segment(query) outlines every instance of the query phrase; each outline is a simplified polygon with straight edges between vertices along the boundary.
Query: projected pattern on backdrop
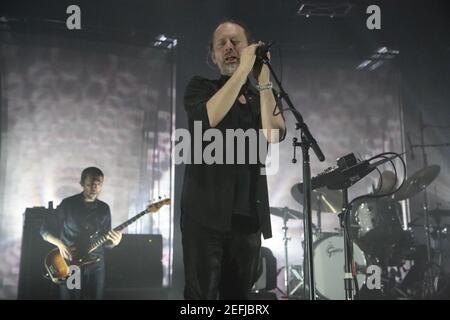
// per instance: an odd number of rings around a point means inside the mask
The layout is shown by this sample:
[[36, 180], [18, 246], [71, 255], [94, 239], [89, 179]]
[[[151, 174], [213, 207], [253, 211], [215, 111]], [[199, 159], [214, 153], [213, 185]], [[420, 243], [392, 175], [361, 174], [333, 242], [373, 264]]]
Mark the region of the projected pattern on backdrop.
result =
[[[335, 166], [338, 157], [354, 152], [358, 157], [367, 158], [385, 151], [401, 152], [401, 129], [396, 75], [391, 70], [383, 69], [375, 72], [357, 71], [354, 67], [358, 62], [339, 62], [334, 65], [325, 65], [319, 61], [313, 61], [306, 65], [290, 61], [285, 62], [283, 83], [294, 104], [301, 112], [311, 131], [319, 143], [327, 160], [323, 163], [319, 162], [311, 150], [311, 164], [313, 176], [331, 166]], [[290, 188], [302, 178], [302, 164], [301, 149], [297, 150], [297, 165], [291, 162], [293, 156], [292, 137], [298, 137], [293, 117], [289, 114], [285, 115], [288, 131], [287, 137], [280, 146], [280, 170], [278, 174], [268, 178], [270, 205], [274, 207], [286, 207], [303, 212], [303, 207], [290, 196]], [[289, 264], [300, 266], [303, 260], [303, 251], [301, 242], [303, 238], [303, 220], [288, 220], [288, 237], [292, 238], [288, 247]], [[283, 267], [285, 262], [283, 235], [282, 231], [283, 219], [272, 215], [273, 239], [263, 241], [263, 245], [271, 248], [277, 258], [278, 268]], [[372, 191], [372, 184], [379, 176], [374, 173], [349, 190], [349, 199]], [[335, 232], [339, 225], [337, 214], [322, 213], [322, 230], [326, 232]], [[284, 289], [284, 273], [280, 272], [278, 280], [279, 288]], [[313, 223], [317, 224], [317, 213], [313, 210]]]
[[[1, 45], [3, 89], [2, 95], [7, 104], [7, 134], [1, 145], [6, 163], [3, 204], [1, 214], [2, 229], [0, 246], [19, 253], [23, 214], [26, 207], [45, 206], [51, 200], [57, 205], [66, 197], [81, 191], [79, 181], [81, 170], [88, 166], [99, 166], [104, 172], [106, 177], [100, 198], [111, 206], [113, 227], [144, 209], [149, 201], [160, 196], [170, 196], [171, 186], [170, 145], [170, 134], [172, 129], [170, 60], [168, 52], [150, 48], [139, 48], [83, 42], [67, 47], [58, 45], [39, 46], [31, 45], [24, 38], [20, 42]], [[164, 284], [168, 284], [172, 240], [171, 229], [172, 218], [170, 208], [166, 206], [159, 213], [144, 218], [128, 228], [128, 233], [161, 233], [164, 239]], [[13, 298], [18, 274], [18, 253], [0, 264], [0, 272], [2, 281], [0, 297]]]

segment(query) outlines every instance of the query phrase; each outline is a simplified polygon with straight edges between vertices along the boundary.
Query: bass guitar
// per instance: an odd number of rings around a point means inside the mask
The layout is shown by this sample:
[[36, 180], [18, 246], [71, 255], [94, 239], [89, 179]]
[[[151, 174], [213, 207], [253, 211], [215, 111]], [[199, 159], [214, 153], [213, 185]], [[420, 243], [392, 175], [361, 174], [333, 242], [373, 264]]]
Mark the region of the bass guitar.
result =
[[[47, 273], [45, 276], [57, 284], [65, 282], [69, 274], [69, 266], [72, 265], [82, 266], [97, 262], [100, 258], [88, 256], [90, 253], [107, 242], [109, 240], [106, 233], [105, 235], [94, 237], [98, 234], [94, 234], [91, 238], [95, 237], [92, 243], [86, 248], [82, 250], [73, 246], [69, 248], [72, 257], [72, 261], [67, 261], [61, 254], [58, 248], [55, 248], [48, 253], [45, 258], [44, 263]], [[113, 229], [115, 231], [120, 231], [136, 221], [148, 213], [156, 213], [162, 206], [170, 204], [170, 198], [167, 198], [148, 205], [146, 209]]]

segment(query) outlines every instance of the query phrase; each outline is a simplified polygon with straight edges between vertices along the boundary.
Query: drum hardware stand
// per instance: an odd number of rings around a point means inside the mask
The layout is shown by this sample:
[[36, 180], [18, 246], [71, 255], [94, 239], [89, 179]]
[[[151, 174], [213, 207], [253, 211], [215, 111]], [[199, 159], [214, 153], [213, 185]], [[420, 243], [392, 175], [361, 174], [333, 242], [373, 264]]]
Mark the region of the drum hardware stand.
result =
[[322, 230], [321, 213], [321, 199], [322, 195], [320, 193], [317, 198], [317, 203], [318, 201], [317, 207], [318, 205], [317, 216], [317, 235], [317, 239], [321, 239], [322, 235]]
[[299, 280], [299, 283], [292, 289], [291, 294], [291, 295], [293, 294], [299, 289], [303, 286], [305, 285], [304, 281], [301, 274], [295, 269], [293, 268], [292, 267], [291, 271], [294, 275], [297, 280]]
[[[282, 226], [283, 233], [284, 249], [285, 259], [285, 263], [284, 278], [286, 291], [285, 295], [287, 299], [289, 299], [291, 294], [290, 289], [290, 267], [288, 261], [288, 243], [291, 239], [287, 234], [288, 228], [287, 224], [288, 218], [289, 220], [288, 215], [294, 216], [288, 212], [287, 208], [286, 207], [284, 211], [283, 209], [283, 228]], [[295, 215], [294, 218], [296, 218]]]
[[[436, 235], [438, 246], [438, 255], [437, 262], [431, 261], [427, 262], [427, 266], [425, 272], [424, 281], [422, 291], [422, 298], [426, 298], [429, 297], [433, 298], [439, 296], [439, 285], [442, 278], [445, 273], [443, 266], [443, 260], [445, 255], [442, 243], [442, 229], [440, 221], [440, 217], [436, 216], [435, 219], [437, 225], [436, 230]], [[436, 273], [433, 271], [436, 270]]]
[[[432, 270], [431, 266], [433, 265], [431, 254], [431, 236], [429, 220], [427, 189], [424, 189], [423, 206], [424, 228], [426, 237], [427, 257], [427, 265], [428, 265], [426, 273], [430, 273], [429, 275], [425, 273], [424, 282], [424, 288], [430, 288], [430, 295], [432, 296], [436, 293], [437, 289], [437, 283], [436, 287], [433, 279]], [[422, 113], [420, 113], [419, 121], [420, 131], [420, 144], [413, 145], [410, 141], [411, 157], [413, 160], [414, 158], [413, 148], [421, 148], [424, 168], [428, 166], [427, 154], [425, 148], [427, 147], [431, 147], [435, 148], [440, 147], [450, 147], [450, 143], [432, 144], [425, 144], [425, 130], [427, 127], [444, 128], [449, 129], [450, 126], [442, 126], [425, 124], [424, 122]], [[426, 289], [423, 293], [425, 298], [427, 295]], [[441, 268], [440, 264], [438, 268]]]
[[370, 159], [375, 159], [376, 157], [363, 161], [358, 161], [353, 153], [337, 159], [337, 168], [330, 168], [325, 171], [314, 178], [312, 185], [315, 189], [325, 186], [331, 190], [342, 190], [343, 202], [343, 207], [342, 211], [339, 215], [341, 223], [343, 227], [344, 237], [344, 253], [345, 261], [344, 272], [345, 292], [346, 300], [354, 300], [354, 295], [353, 291], [359, 288], [353, 288], [356, 275], [356, 268], [353, 257], [353, 243], [350, 238], [348, 229], [349, 225], [348, 221], [350, 216], [351, 207], [348, 201], [348, 188], [356, 183], [374, 170], [378, 166], [399, 156], [399, 153], [391, 157], [386, 157], [374, 163], [370, 163]]
[[296, 120], [296, 130], [300, 130], [300, 143], [297, 138], [293, 138], [294, 156], [292, 162], [296, 164], [295, 152], [297, 147], [301, 147], [303, 160], [304, 202], [303, 210], [304, 222], [304, 228], [306, 244], [305, 249], [307, 263], [307, 276], [309, 284], [309, 300], [316, 300], [314, 274], [312, 251], [312, 234], [311, 201], [311, 195], [312, 191], [311, 184], [311, 172], [309, 150], [312, 148], [317, 157], [320, 161], [324, 161], [325, 157], [322, 152], [317, 142], [311, 133], [300, 112], [295, 108], [293, 104], [274, 71], [266, 54], [255, 58], [266, 65], [269, 69], [272, 76], [278, 87], [279, 91], [276, 95], [277, 104], [281, 112], [286, 111], [282, 109], [281, 101], [284, 100], [289, 107], [285, 110], [290, 110]]
[[[283, 298], [291, 299], [294, 295], [294, 293], [298, 291], [300, 288], [304, 287], [304, 280], [302, 274], [302, 270], [298, 270], [292, 266], [289, 266], [289, 274], [293, 273], [292, 274], [297, 281], [298, 279], [298, 284], [296, 284], [292, 289], [290, 282], [290, 281], [286, 284], [286, 280], [284, 285], [290, 285], [289, 286], [289, 296], [287, 295], [287, 291], [285, 292], [279, 288], [277, 286], [277, 290], [281, 293]], [[285, 273], [286, 267], [284, 266], [278, 270], [277, 275], [278, 276], [281, 272], [284, 268], [285, 269], [283, 272], [286, 277], [286, 271]], [[289, 280], [291, 280], [294, 279], [291, 276]]]

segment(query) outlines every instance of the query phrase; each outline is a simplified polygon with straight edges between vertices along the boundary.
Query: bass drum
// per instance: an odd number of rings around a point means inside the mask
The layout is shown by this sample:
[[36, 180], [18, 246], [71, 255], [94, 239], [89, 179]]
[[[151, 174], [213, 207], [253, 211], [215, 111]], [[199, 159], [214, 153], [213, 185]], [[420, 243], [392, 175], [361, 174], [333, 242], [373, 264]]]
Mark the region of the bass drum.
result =
[[[314, 270], [314, 274], [317, 294], [322, 298], [332, 300], [345, 300], [345, 294], [344, 277], [345, 269], [344, 246], [344, 239], [343, 235], [332, 235], [315, 242], [313, 248]], [[353, 244], [353, 254], [356, 266], [358, 288], [361, 289], [366, 280], [366, 274], [367, 260], [363, 251], [355, 244]]]

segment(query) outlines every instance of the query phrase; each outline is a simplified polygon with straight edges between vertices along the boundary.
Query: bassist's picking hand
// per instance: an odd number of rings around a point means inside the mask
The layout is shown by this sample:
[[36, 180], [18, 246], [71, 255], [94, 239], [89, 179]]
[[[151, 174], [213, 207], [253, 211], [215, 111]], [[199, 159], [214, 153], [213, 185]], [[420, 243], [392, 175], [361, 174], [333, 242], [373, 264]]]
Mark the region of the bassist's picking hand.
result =
[[70, 261], [72, 260], [72, 256], [70, 251], [68, 247], [63, 243], [62, 243], [58, 245], [58, 248], [62, 256], [65, 260]]

